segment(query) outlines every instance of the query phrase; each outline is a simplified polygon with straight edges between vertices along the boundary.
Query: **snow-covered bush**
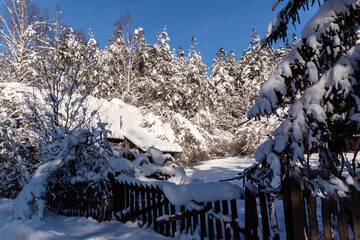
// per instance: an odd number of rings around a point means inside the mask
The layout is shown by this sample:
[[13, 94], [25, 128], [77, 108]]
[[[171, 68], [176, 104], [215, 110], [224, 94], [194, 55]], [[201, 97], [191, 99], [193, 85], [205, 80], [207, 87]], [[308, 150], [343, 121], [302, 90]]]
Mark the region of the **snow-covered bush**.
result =
[[29, 179], [29, 175], [28, 170], [25, 164], [26, 164], [19, 152], [20, 144], [14, 140], [15, 122], [11, 119], [2, 119], [0, 115], [0, 184], [0, 197], [5, 198], [14, 198], [26, 183]]
[[7, 84], [3, 83], [0, 86], [0, 144], [0, 197], [15, 198], [24, 185], [27, 183], [31, 175], [36, 168], [38, 162], [35, 158], [37, 148], [34, 139], [36, 138], [36, 134], [29, 130], [30, 122], [25, 119], [22, 115], [24, 111], [23, 107], [21, 88], [21, 84], [11, 83]]

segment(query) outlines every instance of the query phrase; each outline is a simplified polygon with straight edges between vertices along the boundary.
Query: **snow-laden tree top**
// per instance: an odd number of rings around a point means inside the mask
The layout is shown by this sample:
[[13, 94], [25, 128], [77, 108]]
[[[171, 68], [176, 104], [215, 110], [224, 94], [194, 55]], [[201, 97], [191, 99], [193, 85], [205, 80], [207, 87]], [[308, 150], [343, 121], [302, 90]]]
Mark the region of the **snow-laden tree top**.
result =
[[[319, 9], [315, 15], [306, 25], [301, 34], [301, 38], [286, 58], [281, 62], [262, 87], [259, 98], [256, 103], [248, 113], [248, 117], [255, 117], [261, 115], [270, 114], [280, 105], [289, 98], [293, 103], [301, 92], [309, 86], [317, 82], [322, 74], [328, 69], [356, 43], [356, 36], [352, 35], [357, 26], [357, 20], [354, 16], [359, 6], [359, 1], [353, 0], [332, 0], [324, 3]], [[272, 27], [267, 36], [267, 42], [275, 38], [278, 28]], [[276, 26], [285, 24], [276, 18], [272, 25]], [[297, 2], [309, 2], [307, 1], [289, 1], [289, 4]]]
[[[328, 0], [320, 7], [314, 16], [306, 25], [302, 31], [301, 38], [288, 55], [278, 66], [261, 88], [260, 94], [255, 104], [248, 113], [249, 118], [272, 114], [277, 108], [291, 105], [285, 120], [273, 134], [274, 137], [270, 139], [258, 148], [255, 155], [256, 160], [262, 165], [263, 170], [262, 175], [271, 176], [287, 174], [298, 176], [305, 176], [315, 193], [319, 189], [326, 193], [334, 192], [326, 188], [322, 179], [328, 180], [340, 177], [345, 170], [353, 177], [358, 177], [358, 168], [355, 160], [359, 144], [355, 150], [355, 157], [349, 160], [342, 153], [348, 151], [348, 139], [359, 132], [360, 100], [359, 84], [360, 86], [359, 72], [360, 48], [357, 44], [357, 35], [359, 24], [360, 1], [350, 0]], [[271, 42], [282, 37], [290, 18], [297, 19], [297, 10], [310, 1], [295, 1], [289, 0], [285, 8], [281, 10], [274, 21], [270, 26], [266, 41]], [[315, 168], [310, 167], [309, 160], [305, 158], [305, 153], [310, 154], [314, 152], [319, 153], [319, 165]]]

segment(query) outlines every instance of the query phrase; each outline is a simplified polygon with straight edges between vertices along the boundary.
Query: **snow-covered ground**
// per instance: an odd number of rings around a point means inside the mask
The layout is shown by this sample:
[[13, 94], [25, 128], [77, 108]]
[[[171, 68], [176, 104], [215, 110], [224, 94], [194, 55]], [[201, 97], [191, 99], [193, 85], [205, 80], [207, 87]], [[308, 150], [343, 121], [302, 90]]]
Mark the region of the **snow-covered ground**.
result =
[[99, 223], [91, 218], [77, 217], [68, 217], [52, 214], [43, 220], [36, 219], [24, 220], [13, 220], [11, 212], [13, 201], [6, 199], [0, 199], [0, 240], [81, 240], [93, 240], [132, 239], [136, 240], [151, 239], [167, 239], [166, 237], [159, 234], [150, 229], [142, 229], [137, 226], [137, 223], [133, 223], [129, 222], [125, 224], [116, 221]]
[[[77, 240], [82, 239], [86, 240], [137, 239], [169, 239], [157, 233], [150, 229], [137, 228], [137, 223], [128, 223], [124, 224], [116, 221], [100, 223], [90, 218], [78, 217], [68, 217], [51, 214], [43, 220], [36, 219], [24, 220], [17, 220], [12, 217], [12, 209], [13, 201], [6, 199], [0, 199], [0, 240], [56, 240], [61, 239], [70, 240], [72, 239]], [[234, 177], [240, 172], [254, 163], [254, 159], [248, 158], [231, 157], [229, 158], [212, 160], [195, 164], [186, 169], [187, 178], [185, 183], [216, 182], [222, 179], [226, 179]], [[284, 220], [282, 205], [276, 204], [281, 238], [285, 237]], [[189, 236], [184, 235], [180, 237], [175, 237], [175, 239], [189, 239]], [[317, 156], [315, 155], [310, 159], [313, 164], [317, 161]], [[242, 185], [242, 181], [231, 181], [231, 183]], [[244, 212], [244, 206], [239, 206], [240, 212]], [[352, 154], [347, 157], [352, 157]]]
[[[111, 222], [105, 222], [99, 223], [91, 218], [77, 217], [68, 217], [51, 214], [43, 220], [36, 219], [24, 220], [14, 220], [11, 213], [12, 209], [13, 201], [6, 199], [0, 199], [0, 240], [57, 240], [63, 239], [68, 240], [72, 239], [77, 240], [82, 239], [86, 240], [127, 239], [168, 239], [150, 229], [146, 229], [138, 228], [136, 223], [128, 223], [124, 224], [115, 221]], [[234, 158], [221, 159], [213, 160], [195, 164], [186, 170], [188, 177], [186, 181], [189, 183], [202, 182], [212, 182], [228, 178], [235, 177], [237, 173], [241, 171], [245, 168], [253, 164], [254, 160], [246, 158]], [[182, 236], [181, 239], [187, 239], [188, 236]]]
[[[237, 173], [242, 172], [245, 168], [249, 167], [254, 164], [255, 160], [252, 158], [242, 157], [244, 158], [234, 157], [231, 157], [223, 159], [218, 159], [207, 161], [197, 163], [190, 166], [189, 168], [185, 169], [187, 177], [185, 183], [210, 182], [215, 182], [217, 181], [231, 178], [236, 177]], [[232, 181], [232, 183], [236, 183], [236, 181]]]

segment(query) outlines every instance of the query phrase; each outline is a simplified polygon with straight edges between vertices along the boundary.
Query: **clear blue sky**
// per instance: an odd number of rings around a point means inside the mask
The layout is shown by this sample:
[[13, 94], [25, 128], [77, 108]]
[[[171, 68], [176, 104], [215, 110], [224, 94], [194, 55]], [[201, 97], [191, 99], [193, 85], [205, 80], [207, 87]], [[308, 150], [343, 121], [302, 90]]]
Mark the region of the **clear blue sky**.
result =
[[[144, 28], [147, 43], [155, 43], [157, 39], [156, 34], [162, 31], [166, 24], [170, 40], [170, 47], [177, 49], [181, 45], [184, 51], [189, 48], [192, 36], [196, 37], [198, 44], [198, 48], [206, 65], [210, 67], [213, 60], [218, 49], [222, 46], [228, 53], [231, 49], [235, 51], [238, 59], [245, 48], [249, 45], [252, 28], [254, 28], [262, 38], [266, 34], [267, 25], [273, 20], [275, 13], [271, 11], [272, 0], [226, 0], [33, 0], [32, 3], [37, 3], [42, 9], [47, 8], [51, 13], [55, 12], [55, 5], [59, 3], [63, 12], [64, 21], [72, 26], [76, 29], [84, 29], [86, 34], [90, 27], [95, 35], [94, 37], [99, 40], [101, 48], [105, 46], [112, 32], [114, 22], [121, 16], [129, 12], [131, 16], [133, 27], [138, 26]], [[309, 19], [306, 15], [304, 19]]]

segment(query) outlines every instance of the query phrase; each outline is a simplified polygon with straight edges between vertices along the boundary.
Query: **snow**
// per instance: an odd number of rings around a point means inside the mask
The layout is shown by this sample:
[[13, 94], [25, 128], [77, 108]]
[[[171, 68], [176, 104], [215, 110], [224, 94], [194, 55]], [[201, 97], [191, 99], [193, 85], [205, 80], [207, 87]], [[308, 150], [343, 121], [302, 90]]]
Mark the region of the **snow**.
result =
[[53, 160], [42, 165], [38, 168], [28, 184], [26, 185], [17, 197], [14, 202], [14, 218], [29, 218], [36, 214], [41, 220], [44, 216], [45, 205], [44, 196], [46, 192], [45, 186], [48, 177], [52, 172], [61, 162], [61, 160]]
[[[112, 99], [110, 102], [104, 99], [99, 99], [89, 96], [89, 107], [95, 110], [99, 108], [99, 116], [102, 122], [105, 122], [109, 124], [108, 130], [110, 130], [110, 137], [113, 138], [123, 139], [125, 137], [137, 146], [143, 151], [147, 151], [150, 147], [154, 147], [164, 152], [182, 152], [182, 148], [176, 143], [174, 143], [175, 139], [174, 133], [168, 124], [164, 124], [154, 115], [148, 115], [145, 117], [139, 109], [125, 103], [119, 99]], [[151, 132], [141, 126], [145, 119], [152, 119], [155, 123], [156, 128], [151, 129]], [[162, 140], [159, 137], [167, 139], [172, 141], [172, 144], [168, 141]], [[162, 135], [158, 136], [158, 132], [162, 132]], [[167, 132], [163, 130], [167, 128]]]
[[[108, 123], [107, 129], [110, 133], [109, 137], [112, 138], [122, 139], [125, 137], [140, 148], [141, 150], [146, 151], [151, 147], [155, 147], [164, 152], [182, 152], [181, 146], [175, 142], [176, 138], [174, 133], [169, 124], [163, 123], [161, 122], [160, 118], [152, 114], [143, 114], [139, 108], [129, 105], [118, 99], [114, 99], [110, 102], [104, 99], [100, 99], [90, 96], [89, 95], [86, 101], [88, 116], [93, 115], [95, 110], [97, 111], [97, 115], [103, 123]], [[1, 94], [7, 99], [11, 99], [15, 97], [24, 104], [27, 95], [35, 94], [40, 99], [42, 99], [40, 92], [33, 88], [20, 83], [0, 83]], [[148, 129], [141, 126], [144, 121], [151, 122], [152, 126]], [[94, 117], [92, 125], [97, 126], [98, 122], [98, 118]]]
[[[0, 240], [68, 240], [96, 240], [129, 239], [167, 239], [169, 238], [159, 234], [150, 229], [139, 228], [137, 222], [134, 223], [128, 222], [124, 224], [116, 221], [106, 222], [97, 222], [91, 218], [79, 217], [66, 217], [50, 213], [43, 219], [36, 217], [29, 219], [15, 219], [12, 214], [15, 201], [6, 199], [0, 199]], [[230, 158], [213, 160], [202, 162], [192, 166], [186, 170], [188, 187], [180, 186], [170, 183], [163, 182], [168, 195], [175, 190], [187, 191], [191, 188], [201, 192], [194, 193], [193, 197], [199, 201], [203, 200], [204, 194], [212, 194], [213, 198], [219, 199], [219, 195], [226, 191], [220, 189], [221, 193], [212, 190], [212, 187], [219, 188], [223, 186], [227, 186], [229, 191], [235, 190], [235, 193], [226, 193], [227, 198], [234, 197], [240, 187], [227, 183], [219, 183], [218, 180], [233, 177], [240, 171], [253, 164], [255, 160], [247, 158], [232, 157]], [[184, 234], [186, 235], [178, 235], [173, 239], [191, 239], [197, 236]], [[141, 182], [123, 174], [118, 177], [121, 180]], [[208, 187], [204, 189], [200, 189], [199, 182], [206, 182]], [[176, 196], [181, 200], [182, 194], [175, 192]], [[157, 180], [156, 182], [149, 182], [149, 184], [157, 184], [162, 182]], [[241, 181], [234, 181], [240, 186]], [[192, 207], [198, 207], [194, 203]], [[243, 207], [241, 207], [240, 211], [244, 211]]]
[[139, 228], [137, 223], [128, 222], [124, 224], [123, 223], [114, 221], [110, 222], [98, 222], [90, 217], [89, 218], [79, 217], [68, 217], [52, 214], [51, 214], [43, 220], [35, 218], [28, 220], [14, 220], [11, 215], [13, 201], [6, 199], [0, 199], [0, 240], [101, 240], [130, 239], [134, 240], [153, 239], [168, 239], [168, 238], [157, 233], [150, 229], [143, 228]]
[[[43, 220], [36, 217], [29, 219], [14, 219], [12, 215], [14, 200], [0, 199], [0, 240], [32, 240], [36, 239], [45, 240], [75, 239], [73, 240], [108, 239], [168, 239], [167, 237], [157, 234], [153, 230], [144, 228], [139, 228], [137, 222], [133, 223], [129, 222], [124, 224], [116, 221], [106, 222], [99, 223], [91, 218], [77, 217], [67, 217], [49, 213]], [[225, 186], [231, 183], [243, 187], [243, 181], [232, 181], [224, 184], [217, 181], [235, 177], [237, 174], [255, 163], [254, 158], [240, 157], [230, 157], [232, 158], [218, 159], [196, 163], [185, 169], [187, 176], [186, 182], [188, 185], [177, 186], [174, 184], [159, 181], [149, 182], [148, 184], [157, 184], [165, 190], [166, 194], [174, 194], [172, 201], [182, 205], [184, 200], [191, 202], [189, 199], [206, 200], [201, 198], [202, 193], [218, 199], [222, 196], [223, 192], [218, 192], [219, 189], [212, 190], [221, 186]], [[286, 239], [285, 231], [283, 206], [281, 204], [281, 200], [275, 199], [275, 206], [279, 229], [280, 239]], [[342, 190], [346, 191], [348, 187], [335, 178], [324, 184], [330, 184], [334, 191]], [[237, 220], [243, 227], [245, 210], [244, 200], [238, 199], [238, 208], [239, 216]], [[133, 182], [140, 182], [140, 181], [125, 175], [119, 175], [118, 180]], [[196, 239], [196, 236], [184, 234], [186, 235], [178, 235], [173, 239]], [[346, 181], [348, 185], [353, 185], [357, 188], [360, 189], [352, 177], [347, 177]], [[314, 154], [310, 159], [312, 165], [317, 165], [318, 155]], [[186, 197], [181, 194], [192, 189], [196, 192], [190, 197]], [[205, 188], [201, 190], [200, 185], [195, 183], [205, 183]], [[194, 203], [188, 207], [200, 208]], [[352, 153], [346, 157], [353, 158]], [[228, 216], [217, 216], [225, 219]], [[231, 186], [231, 188], [238, 189], [238, 187]], [[320, 184], [323, 179], [318, 179]]]
[[242, 194], [242, 189], [238, 186], [230, 183], [224, 182], [211, 182], [213, 183], [189, 184], [184, 185], [166, 184], [161, 184], [163, 190], [165, 195], [172, 204], [177, 206], [184, 205], [188, 208], [192, 205], [193, 201], [200, 202], [206, 202], [220, 200], [224, 200], [239, 199]]

